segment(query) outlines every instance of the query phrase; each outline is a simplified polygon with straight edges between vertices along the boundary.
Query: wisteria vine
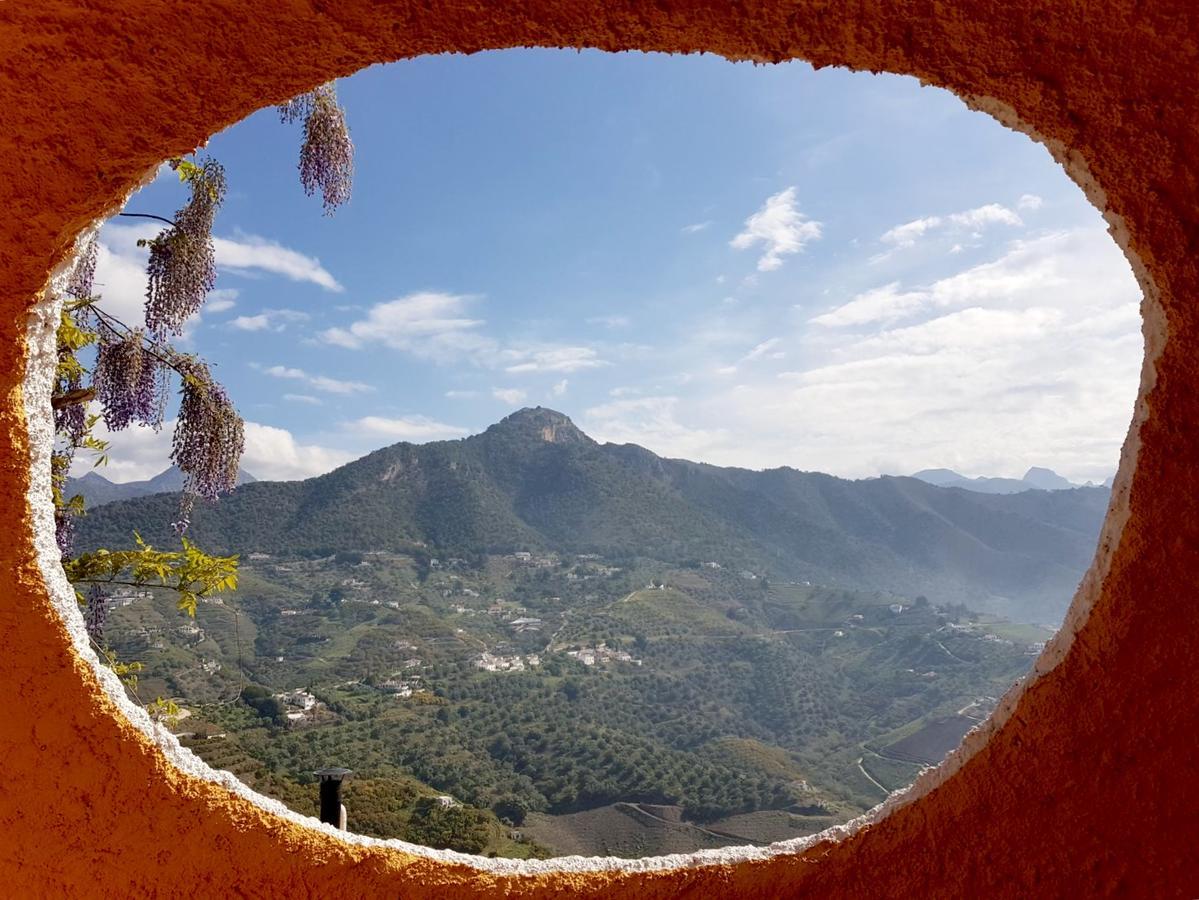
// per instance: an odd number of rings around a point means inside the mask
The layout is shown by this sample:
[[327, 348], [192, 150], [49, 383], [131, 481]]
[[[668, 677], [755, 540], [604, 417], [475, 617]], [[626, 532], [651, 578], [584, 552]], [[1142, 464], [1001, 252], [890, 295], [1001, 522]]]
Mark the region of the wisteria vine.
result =
[[[51, 455], [51, 481], [56, 517], [56, 539], [70, 578], [77, 585], [91, 585], [86, 596], [78, 593], [90, 637], [101, 648], [109, 601], [105, 586], [124, 573], [137, 585], [156, 579], [180, 592], [180, 608], [194, 615], [196, 598], [206, 592], [235, 588], [237, 557], [211, 557], [183, 538], [183, 552], [163, 553], [136, 538], [137, 550], [84, 554], [71, 558], [75, 519], [84, 512], [82, 496], [65, 497], [67, 482], [77, 449], [93, 450], [103, 463], [108, 444], [93, 435], [93, 428], [101, 419], [111, 433], [139, 423], [158, 430], [163, 424], [171, 374], [180, 377], [180, 401], [170, 458], [185, 476], [175, 531], [185, 533], [197, 497], [213, 500], [235, 488], [244, 442], [244, 423], [226, 391], [202, 359], [176, 350], [169, 342], [201, 308], [217, 277], [213, 223], [228, 190], [222, 164], [209, 157], [198, 161], [175, 159], [169, 163], [191, 195], [171, 220], [144, 213], [121, 213], [163, 221], [167, 226], [154, 237], [137, 242], [149, 251], [143, 327], [130, 327], [99, 307], [94, 288], [99, 246], [94, 233], [79, 246], [76, 264], [67, 281], [58, 331], [58, 359], [52, 401], [57, 443]], [[329, 82], [278, 107], [282, 121], [304, 123], [299, 165], [301, 184], [309, 197], [320, 191], [326, 216], [350, 199], [354, 147], [333, 84]], [[79, 353], [94, 344], [94, 360], [90, 372], [81, 361]], [[120, 664], [108, 653], [110, 663], [121, 673], [134, 672], [140, 664]], [[100, 413], [90, 413], [90, 401], [98, 401]]]

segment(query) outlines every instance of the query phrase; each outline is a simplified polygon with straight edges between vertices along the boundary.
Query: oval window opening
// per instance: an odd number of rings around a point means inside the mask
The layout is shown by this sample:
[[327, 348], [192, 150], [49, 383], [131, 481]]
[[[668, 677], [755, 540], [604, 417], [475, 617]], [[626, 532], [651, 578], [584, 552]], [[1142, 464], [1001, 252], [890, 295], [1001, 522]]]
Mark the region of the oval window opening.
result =
[[[1139, 288], [1095, 211], [1040, 147], [910, 79], [650, 55], [507, 51], [375, 67], [278, 111], [265, 109], [162, 172], [98, 233], [91, 285], [68, 298], [57, 400], [60, 449], [77, 444], [62, 491], [65, 553], [95, 642], [143, 704], [201, 758], [294, 809], [370, 835], [497, 857], [647, 856], [800, 838], [863, 814], [945, 757], [1028, 669], [1061, 620], [1094, 551], [1140, 371]], [[121, 567], [99, 549], [136, 553]], [[343, 106], [354, 147], [339, 137]], [[208, 556], [189, 557], [178, 531]]]

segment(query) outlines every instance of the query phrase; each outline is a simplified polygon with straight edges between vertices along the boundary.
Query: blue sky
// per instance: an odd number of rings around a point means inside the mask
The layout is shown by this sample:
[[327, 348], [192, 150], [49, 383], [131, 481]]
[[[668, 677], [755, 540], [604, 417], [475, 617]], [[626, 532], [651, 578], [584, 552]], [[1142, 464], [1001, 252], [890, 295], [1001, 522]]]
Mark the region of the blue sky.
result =
[[[634, 441], [662, 454], [757, 468], [782, 465], [859, 477], [947, 465], [969, 474], [1021, 474], [1029, 465], [1048, 465], [1077, 480], [1110, 476], [1129, 421], [1142, 354], [1136, 282], [1097, 213], [1040, 146], [912, 79], [786, 66], [735, 65], [716, 58], [541, 50], [427, 58], [371, 68], [337, 84], [357, 150], [354, 198], [331, 219], [301, 190], [295, 168], [301, 132], [266, 109], [212, 139], [206, 149], [226, 166], [231, 192], [217, 220], [219, 286], [185, 340], [213, 363], [249, 423], [245, 468], [260, 478], [305, 478], [394, 441], [460, 438], [525, 405], [552, 405], [600, 440]], [[106, 307], [139, 319], [145, 254], [134, 243], [156, 229], [124, 218], [105, 225], [97, 283]], [[165, 467], [170, 435], [139, 431], [116, 435], [108, 478], [145, 478]], [[169, 171], [132, 198], [127, 209], [169, 216], [185, 195]]]

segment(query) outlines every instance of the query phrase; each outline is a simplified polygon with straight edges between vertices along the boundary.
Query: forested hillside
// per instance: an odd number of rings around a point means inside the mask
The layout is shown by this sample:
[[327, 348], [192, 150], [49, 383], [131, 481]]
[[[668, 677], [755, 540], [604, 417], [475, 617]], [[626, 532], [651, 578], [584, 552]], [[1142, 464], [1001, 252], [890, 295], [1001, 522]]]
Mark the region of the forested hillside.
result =
[[[1105, 487], [990, 495], [893, 477], [853, 481], [786, 468], [758, 472], [665, 459], [637, 446], [595, 443], [558, 412], [540, 408], [522, 410], [472, 438], [419, 445], [396, 443], [320, 477], [301, 482], [246, 484], [216, 505], [196, 509], [190, 536], [212, 551], [321, 554], [347, 550], [407, 552], [420, 548], [441, 556], [536, 550], [600, 554], [612, 558], [646, 557], [676, 563], [711, 560], [781, 578], [924, 595], [939, 601], [963, 602], [1022, 620], [1057, 623], [1092, 555], [1109, 496]], [[175, 497], [165, 494], [108, 504], [91, 512], [79, 525], [81, 548], [123, 544], [134, 527], [157, 545], [171, 545]]]

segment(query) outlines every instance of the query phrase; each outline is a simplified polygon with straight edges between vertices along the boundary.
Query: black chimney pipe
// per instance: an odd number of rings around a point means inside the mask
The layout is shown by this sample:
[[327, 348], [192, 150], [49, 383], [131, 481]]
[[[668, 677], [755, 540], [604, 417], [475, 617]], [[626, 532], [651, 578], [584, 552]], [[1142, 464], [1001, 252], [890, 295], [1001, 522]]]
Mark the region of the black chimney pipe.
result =
[[337, 828], [341, 828], [341, 790], [343, 779], [352, 776], [352, 770], [338, 767], [327, 767], [313, 773], [320, 779], [320, 821], [331, 825]]

